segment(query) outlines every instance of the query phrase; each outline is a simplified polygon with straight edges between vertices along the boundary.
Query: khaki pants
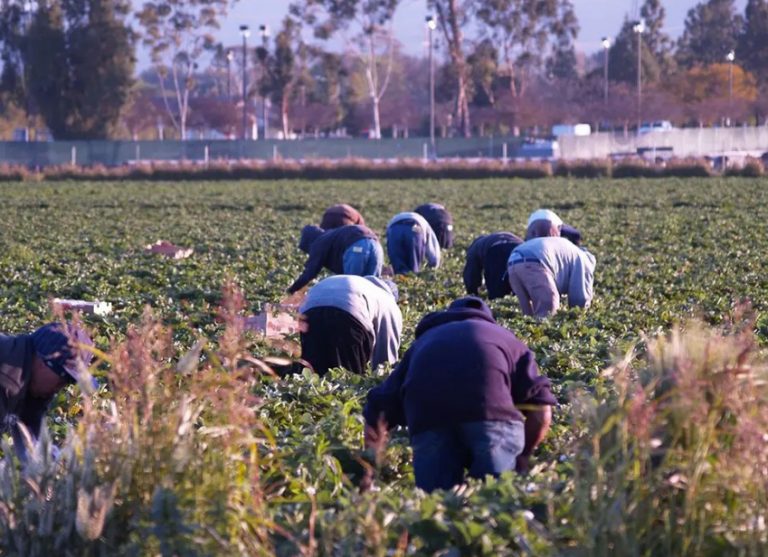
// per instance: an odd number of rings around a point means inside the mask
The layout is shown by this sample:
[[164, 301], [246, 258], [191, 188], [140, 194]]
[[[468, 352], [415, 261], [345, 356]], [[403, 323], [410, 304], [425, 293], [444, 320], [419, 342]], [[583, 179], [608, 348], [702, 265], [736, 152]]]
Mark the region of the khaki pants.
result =
[[526, 315], [542, 318], [556, 313], [560, 303], [560, 296], [555, 283], [554, 278], [549, 270], [541, 264], [533, 262], [525, 262], [509, 266], [508, 273], [510, 285], [519, 302], [522, 312]]

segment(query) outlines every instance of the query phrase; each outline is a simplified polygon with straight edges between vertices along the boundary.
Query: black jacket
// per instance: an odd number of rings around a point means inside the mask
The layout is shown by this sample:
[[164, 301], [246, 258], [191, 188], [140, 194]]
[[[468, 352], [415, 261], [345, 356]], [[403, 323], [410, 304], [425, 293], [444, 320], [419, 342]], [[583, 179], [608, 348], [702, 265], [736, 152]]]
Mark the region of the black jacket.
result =
[[451, 214], [442, 205], [433, 203], [428, 203], [416, 207], [414, 211], [422, 216], [427, 221], [434, 232], [442, 249], [447, 249], [452, 247], [454, 242], [453, 219]]
[[577, 229], [567, 224], [562, 224], [560, 232], [561, 236], [566, 238], [576, 245], [580, 247], [582, 239], [581, 232]]
[[512, 250], [523, 243], [522, 239], [510, 232], [498, 232], [478, 237], [469, 247], [466, 253], [466, 260], [463, 273], [463, 281], [468, 294], [477, 295], [480, 287], [485, 279], [487, 291], [490, 299], [502, 297], [511, 291], [506, 282], [505, 276], [508, 258]]

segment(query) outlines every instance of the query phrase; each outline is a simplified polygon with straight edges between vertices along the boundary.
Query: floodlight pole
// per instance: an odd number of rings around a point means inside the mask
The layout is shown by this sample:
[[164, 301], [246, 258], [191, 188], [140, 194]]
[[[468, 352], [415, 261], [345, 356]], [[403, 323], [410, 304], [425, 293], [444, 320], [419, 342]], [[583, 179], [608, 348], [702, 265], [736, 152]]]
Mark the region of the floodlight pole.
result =
[[637, 45], [638, 57], [637, 66], [637, 104], [638, 132], [640, 128], [642, 120], [642, 35], [645, 30], [645, 23], [643, 19], [641, 19], [635, 23], [633, 30], [638, 36]]
[[230, 103], [232, 99], [231, 88], [231, 65], [234, 58], [234, 54], [232, 50], [228, 50], [226, 55], [227, 65], [227, 97]]
[[608, 101], [609, 91], [609, 60], [610, 40], [607, 36], [602, 39], [602, 45], [604, 49], [604, 102], [606, 105]]
[[733, 107], [733, 69], [735, 58], [735, 51], [731, 50], [727, 55], [727, 59], [729, 63], [729, 112], [732, 117]]
[[250, 31], [248, 25], [240, 25], [240, 32], [243, 40], [242, 47], [243, 64], [242, 73], [242, 99], [243, 103], [242, 114], [242, 140], [248, 140], [247, 125], [247, 39], [250, 34]]
[[[266, 94], [262, 94], [262, 115], [264, 132], [263, 133], [263, 139], [267, 141], [268, 135], [268, 115], [267, 98]], [[260, 32], [262, 40], [262, 45], [266, 53], [270, 31], [268, 25], [260, 25]], [[263, 69], [266, 66], [262, 65]]]
[[433, 32], [436, 27], [436, 19], [431, 15], [426, 16], [426, 23], [428, 31], [428, 55], [429, 71], [430, 103], [430, 144], [432, 157], [436, 157], [435, 122], [435, 79], [434, 56], [434, 47]]

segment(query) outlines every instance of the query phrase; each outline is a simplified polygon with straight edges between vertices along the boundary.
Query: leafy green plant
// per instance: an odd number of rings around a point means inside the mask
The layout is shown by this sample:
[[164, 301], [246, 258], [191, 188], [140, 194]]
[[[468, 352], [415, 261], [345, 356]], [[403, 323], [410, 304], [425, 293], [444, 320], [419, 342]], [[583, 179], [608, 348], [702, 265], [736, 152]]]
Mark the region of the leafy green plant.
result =
[[[768, 203], [763, 179], [248, 180], [248, 169], [228, 181], [135, 181], [110, 178], [112, 169], [95, 181], [45, 181], [1, 184], [6, 218], [0, 219], [0, 331], [25, 333], [50, 319], [49, 297], [100, 299], [113, 303], [114, 313], [106, 317], [86, 316], [97, 346], [106, 353], [93, 372], [104, 385], [84, 398], [75, 386], [60, 393], [49, 415], [49, 431], [32, 466], [22, 471], [6, 444], [0, 464], [0, 542], [6, 554], [571, 555], [702, 550], [701, 554], [758, 555], [765, 549], [756, 508], [763, 503], [763, 488], [750, 483], [745, 448], [734, 441], [746, 419], [763, 410], [739, 383], [713, 383], [723, 367], [710, 354], [730, 354], [750, 337], [686, 326], [674, 341], [647, 342], [694, 318], [712, 328], [725, 326], [739, 300], [750, 299], [757, 314], [747, 362], [762, 374], [761, 350], [766, 344], [766, 221], [759, 209]], [[389, 217], [426, 201], [440, 201], [454, 214], [456, 248], [444, 252], [443, 265], [415, 276], [397, 277], [404, 323], [402, 351], [411, 344], [418, 319], [463, 294], [464, 251], [478, 234], [506, 230], [523, 234], [529, 212], [542, 206], [552, 209], [584, 234], [584, 244], [597, 258], [595, 303], [587, 310], [566, 308], [545, 322], [524, 317], [511, 296], [490, 303], [498, 322], [509, 328], [535, 352], [541, 371], [552, 380], [559, 405], [551, 431], [527, 477], [513, 475], [428, 496], [414, 488], [407, 431], [396, 430], [377, 456], [363, 449], [361, 410], [367, 391], [388, 373], [387, 367], [360, 377], [336, 369], [323, 379], [306, 372], [276, 378], [263, 366], [271, 357], [297, 357], [297, 337], [275, 342], [244, 331], [239, 317], [277, 303], [306, 260], [295, 246], [301, 225], [317, 221], [328, 203], [351, 202], [381, 238]], [[695, 369], [697, 399], [706, 401], [706, 416], [724, 415], [718, 429], [688, 406], [684, 397], [667, 395], [668, 407], [654, 403], [656, 369]], [[195, 249], [194, 256], [178, 262], [145, 254], [142, 246], [163, 239]], [[686, 504], [684, 490], [669, 483], [709, 461], [728, 468], [723, 473], [704, 470]], [[628, 421], [649, 414], [652, 437], [663, 440], [664, 460]], [[616, 356], [639, 347], [626, 362], [615, 366]], [[684, 435], [701, 434], [697, 445], [682, 443]], [[707, 439], [706, 458], [688, 448], [701, 445]], [[717, 396], [729, 392], [741, 398], [720, 403]], [[670, 439], [656, 435], [670, 421]], [[212, 164], [211, 172], [237, 172]], [[189, 177], [183, 168], [167, 177]], [[62, 449], [54, 460], [52, 442]], [[593, 484], [604, 496], [593, 498]]]

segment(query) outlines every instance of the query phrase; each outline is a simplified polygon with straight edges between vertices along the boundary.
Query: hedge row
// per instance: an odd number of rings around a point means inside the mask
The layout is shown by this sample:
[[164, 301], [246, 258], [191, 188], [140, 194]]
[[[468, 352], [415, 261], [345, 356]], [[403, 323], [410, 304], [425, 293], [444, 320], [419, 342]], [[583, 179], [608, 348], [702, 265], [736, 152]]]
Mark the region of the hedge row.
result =
[[[392, 163], [383, 163], [360, 159], [339, 161], [315, 161], [303, 162], [286, 160], [265, 162], [257, 161], [214, 161], [207, 165], [188, 161], [176, 163], [148, 163], [121, 167], [89, 166], [51, 166], [38, 171], [21, 166], [0, 165], [0, 182], [86, 180], [92, 181], [124, 179], [170, 181], [188, 180], [293, 179], [321, 180], [334, 179], [391, 179], [446, 178], [461, 179], [506, 178], [538, 179], [554, 176], [578, 178], [619, 178], [708, 177], [716, 175], [709, 162], [703, 159], [681, 159], [655, 165], [641, 159], [626, 160], [615, 163], [604, 159], [557, 162], [554, 166], [548, 162], [506, 163], [496, 160], [475, 161], [459, 160], [432, 162], [408, 159]], [[724, 174], [728, 176], [758, 177], [765, 175], [765, 168], [759, 159], [750, 159], [741, 167], [728, 169]]]

